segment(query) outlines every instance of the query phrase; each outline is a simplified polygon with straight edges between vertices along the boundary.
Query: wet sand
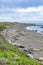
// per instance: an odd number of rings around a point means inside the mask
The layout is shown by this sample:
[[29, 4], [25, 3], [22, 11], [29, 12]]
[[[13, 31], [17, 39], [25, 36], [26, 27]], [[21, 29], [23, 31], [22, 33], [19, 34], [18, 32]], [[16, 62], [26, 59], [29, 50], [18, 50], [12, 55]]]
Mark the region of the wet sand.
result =
[[3, 36], [10, 42], [14, 45], [15, 45], [20, 49], [24, 51], [28, 54], [29, 53], [35, 58], [43, 57], [43, 34], [39, 33], [37, 33], [33, 31], [26, 30], [27, 25], [28, 26], [32, 26], [34, 25], [22, 24], [15, 24], [17, 25], [13, 25], [11, 26], [7, 29], [2, 32]]

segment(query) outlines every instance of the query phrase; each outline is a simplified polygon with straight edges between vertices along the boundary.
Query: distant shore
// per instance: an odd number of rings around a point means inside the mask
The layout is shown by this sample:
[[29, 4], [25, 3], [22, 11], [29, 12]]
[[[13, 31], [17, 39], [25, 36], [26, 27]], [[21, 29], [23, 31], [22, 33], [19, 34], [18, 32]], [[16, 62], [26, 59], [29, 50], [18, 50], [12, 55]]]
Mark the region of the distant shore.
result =
[[29, 26], [34, 26], [34, 24], [14, 24], [16, 25], [12, 25], [7, 29], [2, 32], [3, 36], [8, 40], [12, 42], [12, 44], [17, 46], [19, 48], [28, 53], [29, 53], [35, 58], [43, 57], [43, 35], [39, 33], [37, 33], [33, 31], [26, 30], [26, 27]]

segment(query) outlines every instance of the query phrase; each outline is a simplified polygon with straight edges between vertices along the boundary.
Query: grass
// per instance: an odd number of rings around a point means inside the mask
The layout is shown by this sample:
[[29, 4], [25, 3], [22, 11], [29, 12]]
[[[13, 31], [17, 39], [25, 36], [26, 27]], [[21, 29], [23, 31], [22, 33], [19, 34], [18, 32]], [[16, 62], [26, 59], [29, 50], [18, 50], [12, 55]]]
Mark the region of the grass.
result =
[[2, 23], [0, 21], [0, 31], [2, 31], [7, 28], [8, 25], [9, 27], [10, 23], [4, 23], [6, 22]]
[[2, 35], [0, 35], [0, 65], [41, 65], [41, 64], [37, 62], [37, 61], [32, 59], [26, 55], [23, 51], [19, 50], [16, 46], [12, 46], [14, 45], [8, 43]]
[[[26, 55], [23, 51], [18, 49], [17, 47], [12, 45], [13, 44], [9, 44], [9, 42], [5, 40], [5, 39], [0, 33], [0, 65], [42, 65], [39, 63], [34, 59], [32, 59]], [[5, 25], [4, 24], [4, 26], [5, 26]], [[4, 27], [4, 29], [5, 29], [5, 28]]]

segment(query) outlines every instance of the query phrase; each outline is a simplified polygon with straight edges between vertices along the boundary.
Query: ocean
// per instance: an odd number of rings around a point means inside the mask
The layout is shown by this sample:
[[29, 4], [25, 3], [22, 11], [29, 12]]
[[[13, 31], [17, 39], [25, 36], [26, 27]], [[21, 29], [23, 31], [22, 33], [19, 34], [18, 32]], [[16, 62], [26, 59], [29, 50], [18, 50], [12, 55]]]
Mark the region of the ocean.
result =
[[42, 33], [43, 35], [43, 23], [36, 23], [36, 26], [26, 27], [27, 31], [28, 30], [34, 31], [38, 33]]

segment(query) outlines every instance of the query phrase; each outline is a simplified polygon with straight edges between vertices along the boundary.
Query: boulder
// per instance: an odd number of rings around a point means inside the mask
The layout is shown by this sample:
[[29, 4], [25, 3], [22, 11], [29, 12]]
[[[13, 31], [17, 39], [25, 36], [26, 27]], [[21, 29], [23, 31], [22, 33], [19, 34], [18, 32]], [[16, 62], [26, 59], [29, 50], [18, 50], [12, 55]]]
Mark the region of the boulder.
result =
[[30, 48], [29, 50], [28, 48], [28, 52], [32, 54], [36, 51], [41, 51], [41, 49], [35, 48], [34, 49]]
[[41, 49], [35, 48], [36, 49], [32, 49], [32, 51], [41, 51]]
[[28, 54], [26, 55], [33, 59], [33, 56], [30, 54]]
[[22, 45], [19, 44], [15, 45], [19, 48], [26, 48]]
[[43, 61], [43, 57], [40, 57], [36, 60], [40, 61]]
[[33, 54], [33, 49], [31, 48], [27, 50], [29, 51], [28, 52], [31, 54]]

